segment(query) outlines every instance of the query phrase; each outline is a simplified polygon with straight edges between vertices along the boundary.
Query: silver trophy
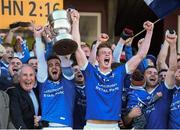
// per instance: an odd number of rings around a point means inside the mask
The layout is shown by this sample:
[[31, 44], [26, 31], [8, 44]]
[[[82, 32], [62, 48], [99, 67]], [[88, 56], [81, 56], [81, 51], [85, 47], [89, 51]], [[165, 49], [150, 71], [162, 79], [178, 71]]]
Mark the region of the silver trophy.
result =
[[65, 10], [56, 10], [49, 15], [48, 20], [51, 28], [51, 32], [54, 36], [53, 40], [54, 46], [53, 44], [53, 49], [57, 54], [62, 55], [66, 55], [71, 54], [76, 51], [77, 47], [77, 43], [73, 40], [72, 39], [72, 35], [70, 34], [71, 30], [70, 17], [69, 13]]

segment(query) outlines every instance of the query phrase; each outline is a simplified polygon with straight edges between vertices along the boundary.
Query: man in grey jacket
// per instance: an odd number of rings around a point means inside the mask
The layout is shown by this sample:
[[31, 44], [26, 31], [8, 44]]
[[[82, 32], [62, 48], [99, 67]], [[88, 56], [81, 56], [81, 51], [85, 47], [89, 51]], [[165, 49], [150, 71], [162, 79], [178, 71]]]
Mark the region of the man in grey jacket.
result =
[[4, 92], [0, 90], [0, 129], [13, 129], [15, 128], [11, 121], [9, 111], [9, 99], [8, 94], [7, 94]]

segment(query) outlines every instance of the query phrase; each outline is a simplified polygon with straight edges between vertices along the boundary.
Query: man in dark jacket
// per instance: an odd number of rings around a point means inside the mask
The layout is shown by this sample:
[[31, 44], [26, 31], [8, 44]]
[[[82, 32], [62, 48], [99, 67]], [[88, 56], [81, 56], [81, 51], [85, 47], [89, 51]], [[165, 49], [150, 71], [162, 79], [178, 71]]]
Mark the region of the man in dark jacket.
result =
[[15, 128], [20, 129], [18, 128], [27, 129], [33, 129], [35, 128], [34, 123], [34, 116], [38, 116], [39, 108], [38, 98], [33, 90], [33, 88], [35, 84], [35, 72], [33, 68], [31, 66], [27, 65], [23, 65], [18, 74], [19, 80], [19, 84], [14, 87], [13, 87], [7, 91], [9, 95], [10, 99], [10, 113], [12, 117], [12, 121], [15, 127]]

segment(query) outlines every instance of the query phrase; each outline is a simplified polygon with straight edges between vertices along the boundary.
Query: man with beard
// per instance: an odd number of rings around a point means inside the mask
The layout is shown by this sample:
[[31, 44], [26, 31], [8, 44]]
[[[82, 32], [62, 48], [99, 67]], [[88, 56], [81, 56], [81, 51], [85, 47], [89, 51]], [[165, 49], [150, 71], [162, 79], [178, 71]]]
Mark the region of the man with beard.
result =
[[58, 56], [57, 55], [53, 55], [48, 58], [46, 63], [44, 52], [42, 45], [43, 44], [41, 38], [43, 30], [43, 27], [39, 26], [34, 29], [34, 34], [36, 42], [36, 51], [38, 62], [38, 63], [37, 79], [39, 83], [40, 101], [41, 99], [42, 115], [41, 122], [44, 128], [42, 129], [51, 129], [56, 128], [61, 129], [72, 130], [72, 126], [73, 122], [72, 121], [73, 115], [74, 91], [75, 88], [74, 83], [71, 79], [63, 74], [61, 68], [61, 62]]
[[1, 72], [0, 75], [0, 88], [1, 90], [5, 90], [9, 88], [10, 87], [12, 87], [14, 83], [17, 83], [17, 74], [19, 70], [22, 66], [22, 63], [20, 59], [16, 57], [13, 57], [10, 62], [9, 65], [8, 70], [3, 67], [1, 67], [0, 72]]
[[171, 104], [170, 108], [169, 121], [169, 127], [167, 128], [172, 129], [180, 129], [180, 69], [178, 69], [175, 74], [175, 80], [176, 84], [173, 90], [173, 95]]
[[147, 129], [167, 129], [168, 127], [168, 120], [169, 110], [171, 99], [172, 94], [170, 90], [171, 89], [174, 87], [175, 81], [174, 83], [176, 68], [177, 70], [177, 57], [176, 46], [177, 36], [174, 32], [174, 34], [167, 33], [166, 37], [165, 35], [165, 40], [169, 43], [170, 49], [169, 67], [164, 82], [160, 84], [158, 84], [158, 73], [156, 68], [154, 67], [148, 67], [145, 71], [144, 75], [146, 80], [146, 88], [147, 92], [153, 96], [154, 95], [158, 92], [161, 92], [162, 94], [162, 95], [161, 99], [160, 99], [152, 105], [147, 108], [146, 113], [147, 125], [144, 127]]
[[75, 76], [75, 83], [76, 87], [75, 96], [74, 111], [73, 118], [73, 128], [76, 129], [83, 129], [84, 125], [85, 127], [86, 122], [85, 118], [86, 110], [86, 104], [85, 87], [85, 82], [84, 77], [81, 71], [80, 70], [79, 66], [76, 64], [72, 64]]
[[111, 71], [112, 56], [112, 52], [111, 47], [106, 43], [98, 45], [96, 58], [99, 64], [99, 67], [93, 67], [88, 61], [80, 46], [79, 20], [79, 13], [74, 10], [71, 15], [73, 31], [72, 32], [74, 40], [78, 43], [78, 48], [76, 51], [76, 57], [78, 64], [83, 71], [85, 78], [85, 91], [87, 100], [86, 119], [87, 121], [84, 130], [97, 130], [101, 129], [105, 130], [119, 130], [118, 122], [121, 118], [121, 100], [124, 77], [128, 74], [132, 73], [136, 69], [138, 65], [141, 61], [146, 55], [148, 51], [150, 44], [151, 39], [153, 32], [153, 25], [150, 21], [146, 21], [143, 26], [145, 28], [146, 32], [145, 40], [143, 41], [142, 46], [139, 50], [137, 54], [133, 57], [124, 65], [122, 65]]

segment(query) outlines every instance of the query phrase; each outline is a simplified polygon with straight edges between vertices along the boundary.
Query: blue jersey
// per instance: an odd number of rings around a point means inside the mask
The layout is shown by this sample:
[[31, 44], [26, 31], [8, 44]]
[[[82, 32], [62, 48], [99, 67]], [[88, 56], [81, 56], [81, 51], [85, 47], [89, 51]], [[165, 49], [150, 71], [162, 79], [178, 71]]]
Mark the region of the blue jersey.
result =
[[83, 71], [85, 78], [85, 89], [87, 101], [86, 118], [88, 120], [114, 120], [116, 121], [121, 119], [121, 100], [123, 83], [126, 72], [125, 65], [120, 66], [109, 73], [110, 74], [105, 75], [101, 73], [98, 69], [98, 68], [93, 67], [91, 64], [88, 64], [85, 70], [86, 71]]
[[147, 107], [145, 116], [146, 116], [147, 121], [147, 125], [144, 127], [147, 129], [167, 129], [168, 127], [168, 122], [169, 110], [171, 101], [171, 97], [172, 93], [171, 90], [170, 90], [165, 86], [164, 81], [163, 83], [159, 85], [155, 88], [151, 94], [152, 94], [153, 97], [157, 92], [162, 92], [162, 97], [153, 104]]
[[174, 88], [173, 91], [172, 104], [171, 102], [170, 111], [169, 124], [169, 128], [172, 129], [180, 129], [180, 87], [178, 86]]
[[13, 79], [11, 75], [10, 74], [9, 70], [5, 69], [7, 68], [2, 67], [0, 71], [1, 71], [0, 74], [0, 90], [4, 90], [3, 91], [7, 89], [8, 89], [8, 88], [13, 86]]
[[63, 78], [59, 81], [55, 82], [48, 80], [47, 79], [44, 83], [40, 83], [39, 85], [40, 91], [40, 98], [42, 110], [42, 120], [45, 120], [50, 122], [63, 124], [68, 126], [71, 127], [72, 127], [72, 120], [74, 97], [74, 93], [75, 87], [73, 82], [62, 77]]
[[138, 87], [137, 89], [137, 85], [136, 87], [131, 87], [130, 86], [129, 91], [127, 95], [128, 100], [127, 103], [127, 110], [129, 111], [133, 108], [137, 106], [141, 108], [145, 108], [151, 100], [151, 95], [142, 87]]
[[85, 86], [82, 87], [84, 88], [80, 87], [76, 87], [76, 91], [75, 96], [76, 94], [75, 100], [74, 107], [73, 122], [74, 120], [73, 125], [73, 129], [81, 129], [85, 126], [86, 122], [85, 118], [86, 110], [86, 101], [85, 90]]

